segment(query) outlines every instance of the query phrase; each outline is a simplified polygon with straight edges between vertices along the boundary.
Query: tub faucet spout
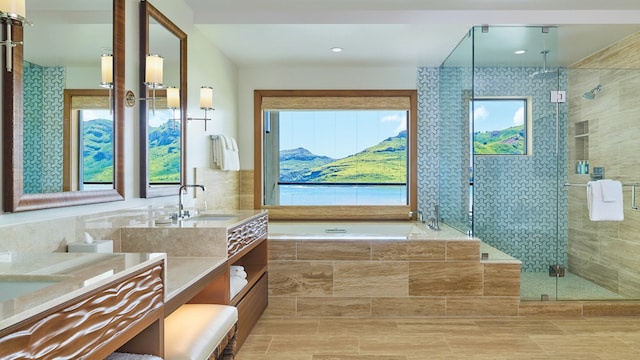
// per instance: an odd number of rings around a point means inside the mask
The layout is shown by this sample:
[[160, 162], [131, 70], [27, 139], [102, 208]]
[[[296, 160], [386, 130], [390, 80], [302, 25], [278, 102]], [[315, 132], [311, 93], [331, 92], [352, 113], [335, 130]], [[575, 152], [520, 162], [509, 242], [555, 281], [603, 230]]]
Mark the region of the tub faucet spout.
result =
[[185, 185], [187, 184], [180, 186], [178, 195], [179, 197], [178, 212], [176, 217], [181, 219], [189, 217], [190, 215], [189, 211], [185, 211], [184, 209], [182, 197], [184, 191], [185, 192], [187, 188], [192, 187], [196, 187], [200, 188], [204, 191], [206, 191], [206, 188], [202, 185], [195, 184], [191, 185]]
[[413, 218], [414, 215], [416, 215], [416, 220], [419, 222], [423, 223], [425, 222], [423, 212], [420, 210], [413, 211], [413, 210], [408, 213], [409, 218]]

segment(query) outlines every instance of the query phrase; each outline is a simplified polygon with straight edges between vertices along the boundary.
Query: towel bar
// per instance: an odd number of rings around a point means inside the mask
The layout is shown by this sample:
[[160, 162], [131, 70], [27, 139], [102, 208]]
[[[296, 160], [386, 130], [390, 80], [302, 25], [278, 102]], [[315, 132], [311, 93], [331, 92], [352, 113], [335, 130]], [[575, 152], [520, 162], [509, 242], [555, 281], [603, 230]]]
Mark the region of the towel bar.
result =
[[[639, 210], [640, 209], [636, 204], [636, 187], [640, 186], [640, 183], [624, 184], [623, 182], [622, 186], [625, 187], [631, 187], [631, 209], [635, 210]], [[589, 184], [577, 184], [565, 183], [564, 186], [567, 187], [585, 187]]]

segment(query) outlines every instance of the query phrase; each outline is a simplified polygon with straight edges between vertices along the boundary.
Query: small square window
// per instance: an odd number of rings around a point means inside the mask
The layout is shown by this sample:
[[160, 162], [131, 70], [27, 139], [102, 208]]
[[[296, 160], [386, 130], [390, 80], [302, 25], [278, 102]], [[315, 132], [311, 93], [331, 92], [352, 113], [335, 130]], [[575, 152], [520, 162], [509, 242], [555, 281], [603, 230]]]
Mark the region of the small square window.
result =
[[473, 151], [475, 155], [531, 155], [531, 99], [527, 97], [484, 97], [471, 100], [471, 119], [473, 135]]

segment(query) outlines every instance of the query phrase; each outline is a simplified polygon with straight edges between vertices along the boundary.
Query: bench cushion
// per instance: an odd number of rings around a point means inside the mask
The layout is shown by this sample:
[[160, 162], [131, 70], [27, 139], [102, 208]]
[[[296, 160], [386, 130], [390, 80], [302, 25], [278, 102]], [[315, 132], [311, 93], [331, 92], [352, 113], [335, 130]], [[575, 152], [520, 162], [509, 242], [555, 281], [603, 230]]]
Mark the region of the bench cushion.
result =
[[238, 317], [237, 309], [232, 306], [212, 304], [184, 304], [165, 319], [164, 325], [165, 343], [165, 360], [199, 360], [208, 359], [210, 355], [231, 329], [237, 321]]

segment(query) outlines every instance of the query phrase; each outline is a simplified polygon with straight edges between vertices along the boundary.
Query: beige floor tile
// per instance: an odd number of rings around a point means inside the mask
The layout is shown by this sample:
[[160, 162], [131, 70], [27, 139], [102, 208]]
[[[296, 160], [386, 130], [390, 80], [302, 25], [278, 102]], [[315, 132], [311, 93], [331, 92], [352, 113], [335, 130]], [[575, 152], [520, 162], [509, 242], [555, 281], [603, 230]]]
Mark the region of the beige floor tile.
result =
[[440, 335], [423, 336], [395, 335], [390, 336], [360, 336], [359, 339], [360, 354], [367, 355], [375, 355], [379, 354], [394, 355], [414, 355], [423, 354], [426, 360], [431, 354], [450, 354], [451, 350], [444, 336]]
[[275, 336], [272, 341], [267, 352], [269, 356], [289, 354], [305, 354], [324, 355], [338, 354], [353, 355], [358, 354], [358, 337], [354, 336]]
[[555, 352], [562, 351], [568, 354], [582, 354], [586, 355], [601, 354], [617, 354], [624, 357], [628, 357], [635, 355], [640, 359], [640, 352], [622, 341], [612, 336], [560, 336], [538, 335], [530, 336], [531, 340], [540, 346], [544, 351], [551, 352]]
[[318, 334], [318, 320], [310, 319], [288, 319], [266, 318], [262, 318], [255, 327], [251, 333], [251, 335], [261, 335], [278, 334], [279, 336], [296, 335], [314, 335]]
[[521, 355], [540, 352], [541, 348], [527, 336], [502, 335], [498, 336], [491, 335], [485, 336], [463, 336], [454, 335], [450, 336], [446, 336], [446, 340], [451, 348], [452, 353], [459, 355], [467, 355], [469, 354], [480, 355], [484, 354], [489, 355], [493, 354], [498, 355], [508, 354], [518, 358]]
[[557, 326], [550, 320], [536, 320], [522, 321], [515, 319], [488, 319], [486, 320], [478, 320], [476, 323], [482, 333], [489, 336], [502, 334], [507, 335], [547, 335], [566, 334], [563, 330]]
[[314, 355], [312, 360], [407, 360], [407, 357], [403, 355]]
[[396, 318], [382, 319], [360, 318], [334, 318], [312, 319], [284, 317], [263, 317], [236, 356], [236, 360], [457, 360], [546, 360], [551, 359], [574, 360], [640, 360], [640, 317], [556, 318], [499, 317], [489, 318]]
[[457, 335], [469, 335], [476, 336], [481, 333], [480, 329], [477, 325], [475, 320], [471, 319], [400, 319], [398, 322], [398, 330], [405, 334], [428, 334]]
[[366, 319], [329, 319], [327, 320], [320, 320], [318, 333], [325, 336], [336, 335], [356, 336], [361, 335], [395, 335], [400, 334], [396, 320]]

